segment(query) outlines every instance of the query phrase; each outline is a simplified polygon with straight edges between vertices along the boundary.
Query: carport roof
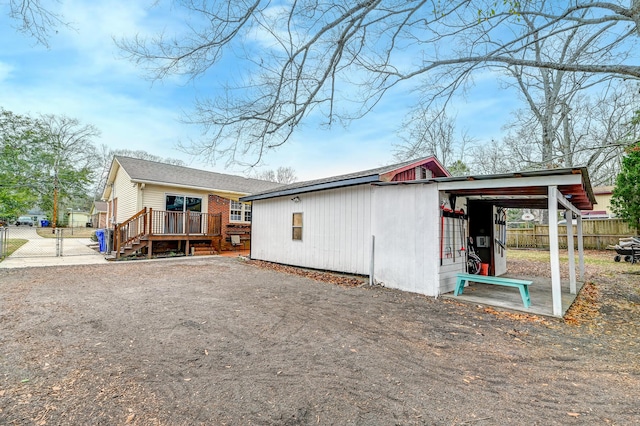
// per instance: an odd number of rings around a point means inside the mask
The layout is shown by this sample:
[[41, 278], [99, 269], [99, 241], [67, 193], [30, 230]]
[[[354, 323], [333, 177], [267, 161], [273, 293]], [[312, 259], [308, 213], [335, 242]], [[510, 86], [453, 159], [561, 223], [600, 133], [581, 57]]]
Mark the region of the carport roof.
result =
[[[430, 180], [439, 184], [439, 188], [453, 195], [475, 200], [486, 201], [496, 205], [508, 208], [531, 208], [546, 209], [548, 205], [548, 187], [556, 186], [562, 195], [578, 209], [583, 210], [592, 210], [596, 202], [590, 182], [587, 169], [583, 167], [578, 168], [569, 168], [529, 171], [500, 174], [434, 178]], [[390, 183], [394, 184], [425, 183], [425, 181]], [[388, 183], [381, 183], [378, 185], [385, 185]]]

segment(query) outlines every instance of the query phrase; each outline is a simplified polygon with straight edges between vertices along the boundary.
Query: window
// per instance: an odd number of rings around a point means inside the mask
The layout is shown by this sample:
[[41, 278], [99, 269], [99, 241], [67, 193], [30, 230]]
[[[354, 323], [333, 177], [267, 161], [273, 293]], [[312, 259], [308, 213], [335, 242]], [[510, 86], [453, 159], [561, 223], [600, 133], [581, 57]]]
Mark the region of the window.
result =
[[244, 205], [245, 209], [244, 214], [244, 218], [245, 222], [250, 222], [251, 220], [251, 204], [246, 204]]
[[230, 210], [230, 222], [251, 222], [251, 204], [239, 202], [240, 201], [231, 201]]
[[302, 240], [302, 234], [303, 218], [302, 213], [293, 213], [292, 228], [292, 239], [295, 240]]

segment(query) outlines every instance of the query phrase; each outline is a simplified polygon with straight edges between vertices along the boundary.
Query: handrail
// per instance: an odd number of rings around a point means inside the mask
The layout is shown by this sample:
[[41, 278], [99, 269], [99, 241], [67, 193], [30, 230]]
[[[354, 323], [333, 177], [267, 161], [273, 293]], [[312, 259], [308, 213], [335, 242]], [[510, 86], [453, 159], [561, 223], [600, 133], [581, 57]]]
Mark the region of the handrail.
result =
[[145, 226], [148, 222], [146, 219], [147, 211], [146, 207], [122, 223], [115, 226], [114, 235], [114, 249], [116, 254], [116, 258], [119, 258], [121, 249], [133, 241], [134, 241], [149, 233]]

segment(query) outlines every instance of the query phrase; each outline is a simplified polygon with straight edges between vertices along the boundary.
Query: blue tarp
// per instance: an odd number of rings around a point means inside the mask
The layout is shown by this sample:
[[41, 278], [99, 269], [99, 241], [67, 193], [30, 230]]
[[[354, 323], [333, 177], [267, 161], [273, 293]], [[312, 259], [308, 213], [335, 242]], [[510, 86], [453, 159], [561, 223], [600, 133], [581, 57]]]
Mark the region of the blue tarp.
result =
[[48, 227], [49, 225], [49, 221], [47, 220], [41, 220], [40, 223], [41, 223], [41, 227]]

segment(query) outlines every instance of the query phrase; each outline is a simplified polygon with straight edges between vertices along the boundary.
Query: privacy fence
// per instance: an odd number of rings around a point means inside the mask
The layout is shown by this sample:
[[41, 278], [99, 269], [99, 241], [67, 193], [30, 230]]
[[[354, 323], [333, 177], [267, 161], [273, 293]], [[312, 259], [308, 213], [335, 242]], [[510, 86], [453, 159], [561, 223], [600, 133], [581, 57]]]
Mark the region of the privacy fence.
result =
[[[605, 249], [610, 245], [616, 245], [621, 237], [635, 236], [635, 231], [624, 221], [620, 219], [605, 219], [601, 220], [582, 220], [584, 249]], [[507, 230], [507, 246], [514, 248], [549, 248], [549, 225], [533, 225], [529, 228], [511, 228]], [[562, 249], [567, 247], [566, 225], [559, 225], [559, 244]], [[573, 224], [574, 247], [577, 247], [577, 226]]]

